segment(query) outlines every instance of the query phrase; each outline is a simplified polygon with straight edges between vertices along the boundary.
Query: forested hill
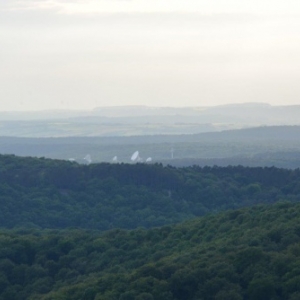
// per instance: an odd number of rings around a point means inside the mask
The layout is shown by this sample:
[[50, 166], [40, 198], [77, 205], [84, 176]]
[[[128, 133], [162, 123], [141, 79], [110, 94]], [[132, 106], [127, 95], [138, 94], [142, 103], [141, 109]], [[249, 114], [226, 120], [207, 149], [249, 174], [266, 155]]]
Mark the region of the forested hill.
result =
[[5, 155], [0, 157], [0, 226], [4, 228], [24, 227], [31, 228], [65, 228], [70, 227], [105, 230], [112, 228], [124, 228], [131, 229], [139, 227], [152, 227], [179, 222], [188, 219], [214, 212], [262, 203], [273, 203], [281, 200], [300, 201], [300, 171], [271, 168], [219, 167], [201, 167], [175, 168], [170, 166], [137, 164], [92, 164], [88, 166], [64, 161], [32, 158], [24, 158]]
[[192, 300], [196, 299], [211, 300], [296, 300], [300, 299], [299, 279], [300, 275], [300, 204], [282, 203], [271, 205], [261, 205], [199, 218], [182, 224], [146, 230], [140, 229], [129, 231], [115, 229], [101, 234], [95, 231], [71, 230], [52, 231], [48, 230], [1, 230], [0, 235], [0, 300], [160, 300]]
[[[12, 154], [20, 156], [43, 157], [68, 160], [72, 158], [81, 163], [86, 155], [90, 154], [93, 162], [112, 162], [113, 156], [117, 158], [118, 162], [131, 163], [130, 157], [134, 151], [139, 150], [140, 156], [144, 159], [151, 157], [153, 162], [170, 164], [176, 166], [182, 164], [186, 166], [190, 165], [189, 160], [206, 164], [224, 165], [265, 166], [274, 166], [294, 169], [300, 167], [300, 160], [299, 156], [300, 150], [300, 126], [272, 126], [234, 130], [227, 130], [220, 132], [213, 132], [198, 134], [164, 135], [160, 134], [154, 135], [132, 136], [81, 137], [47, 138], [36, 138], [0, 137], [0, 154]], [[36, 124], [34, 128], [41, 128]]]

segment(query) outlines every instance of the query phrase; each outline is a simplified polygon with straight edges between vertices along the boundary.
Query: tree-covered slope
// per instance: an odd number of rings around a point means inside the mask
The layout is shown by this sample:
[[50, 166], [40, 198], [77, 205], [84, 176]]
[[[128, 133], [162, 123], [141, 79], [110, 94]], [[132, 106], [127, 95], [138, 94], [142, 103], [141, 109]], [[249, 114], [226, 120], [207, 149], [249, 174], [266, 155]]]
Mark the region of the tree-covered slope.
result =
[[294, 300], [300, 297], [299, 279], [300, 275], [300, 204], [282, 203], [272, 205], [258, 206], [203, 217], [181, 224], [147, 230], [139, 229], [128, 231], [117, 229], [103, 233], [79, 230], [48, 231], [50, 230], [2, 230], [0, 236], [0, 300], [56, 300], [60, 299], [69, 300], [85, 299], [90, 300], [147, 300], [189, 300], [200, 299], [262, 300], [271, 299]]
[[124, 228], [131, 229], [139, 227], [152, 227], [173, 223], [214, 212], [262, 203], [273, 203], [280, 200], [300, 201], [300, 171], [273, 168], [215, 167], [201, 167], [176, 168], [168, 166], [137, 164], [92, 164], [88, 166], [63, 161], [31, 158], [23, 158], [12, 156], [0, 156], [0, 226], [6, 228], [20, 227], [35, 228], [62, 228], [73, 227], [105, 230], [112, 228]]

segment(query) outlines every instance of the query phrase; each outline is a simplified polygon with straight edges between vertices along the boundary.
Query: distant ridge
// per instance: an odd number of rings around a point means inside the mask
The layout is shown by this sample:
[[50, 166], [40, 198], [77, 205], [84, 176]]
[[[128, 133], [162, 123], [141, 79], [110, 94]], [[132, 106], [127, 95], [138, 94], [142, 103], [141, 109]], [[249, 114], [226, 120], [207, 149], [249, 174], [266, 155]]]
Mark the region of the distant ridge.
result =
[[95, 109], [83, 111], [69, 110], [25, 112], [0, 112], [0, 136], [37, 137], [100, 136], [138, 136], [194, 134], [208, 132], [217, 132], [227, 130], [266, 126], [300, 125], [300, 105], [288, 106], [272, 106], [266, 103], [254, 103], [243, 103], [231, 104], [209, 107], [153, 107], [140, 105], [96, 107]]

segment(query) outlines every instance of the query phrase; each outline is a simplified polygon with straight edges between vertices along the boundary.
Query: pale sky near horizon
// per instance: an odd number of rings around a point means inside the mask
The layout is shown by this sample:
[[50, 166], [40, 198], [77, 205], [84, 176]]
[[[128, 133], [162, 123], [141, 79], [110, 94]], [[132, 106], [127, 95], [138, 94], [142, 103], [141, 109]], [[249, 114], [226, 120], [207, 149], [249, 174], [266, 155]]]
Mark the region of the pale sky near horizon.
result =
[[99, 106], [126, 105], [173, 106], [203, 106], [250, 102], [265, 102], [274, 105], [287, 105], [300, 104], [300, 0], [216, 0], [212, 1], [202, 0], [74, 0], [0, 0], [0, 110], [89, 109]]

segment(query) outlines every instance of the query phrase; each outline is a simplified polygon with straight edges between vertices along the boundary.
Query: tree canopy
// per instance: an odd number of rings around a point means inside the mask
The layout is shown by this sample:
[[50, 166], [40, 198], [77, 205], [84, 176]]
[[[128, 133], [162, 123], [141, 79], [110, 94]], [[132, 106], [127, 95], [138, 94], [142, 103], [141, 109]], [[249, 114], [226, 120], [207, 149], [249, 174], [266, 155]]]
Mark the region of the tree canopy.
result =
[[159, 228], [127, 230], [115, 229], [105, 232], [77, 229], [59, 230], [46, 230], [28, 229], [2, 230], [0, 234], [0, 299], [28, 300], [44, 300], [59, 299], [70, 300], [89, 299], [93, 300], [106, 299], [168, 299], [172, 300], [215, 299], [295, 299], [299, 296], [300, 236], [300, 204], [282, 202], [272, 205], [261, 205], [202, 217], [176, 225], [170, 225]]
[[31, 158], [23, 158], [5, 155], [0, 155], [0, 227], [5, 228], [46, 228], [61, 229], [70, 227], [105, 230], [113, 228], [120, 228], [133, 229], [139, 227], [149, 228], [176, 223], [209, 213], [215, 213], [220, 211], [263, 203], [272, 203], [284, 200], [295, 202], [300, 201], [300, 171], [274, 168], [221, 167], [192, 167], [178, 168], [156, 164], [152, 165], [138, 164], [112, 164], [104, 163], [100, 164], [82, 165], [65, 161]]

